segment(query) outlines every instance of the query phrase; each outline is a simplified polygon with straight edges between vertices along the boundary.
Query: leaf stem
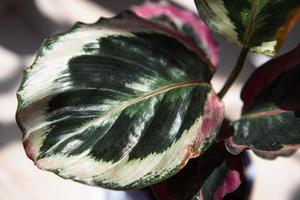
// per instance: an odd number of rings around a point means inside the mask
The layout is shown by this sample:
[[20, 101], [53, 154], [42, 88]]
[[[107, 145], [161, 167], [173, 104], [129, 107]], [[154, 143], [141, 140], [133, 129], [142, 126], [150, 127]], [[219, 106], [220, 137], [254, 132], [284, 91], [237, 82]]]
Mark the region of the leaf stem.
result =
[[244, 46], [238, 58], [235, 66], [220, 92], [219, 91], [218, 95], [221, 100], [226, 94], [231, 87], [233, 83], [234, 83], [241, 71], [243, 67], [247, 56], [249, 51], [249, 48]]

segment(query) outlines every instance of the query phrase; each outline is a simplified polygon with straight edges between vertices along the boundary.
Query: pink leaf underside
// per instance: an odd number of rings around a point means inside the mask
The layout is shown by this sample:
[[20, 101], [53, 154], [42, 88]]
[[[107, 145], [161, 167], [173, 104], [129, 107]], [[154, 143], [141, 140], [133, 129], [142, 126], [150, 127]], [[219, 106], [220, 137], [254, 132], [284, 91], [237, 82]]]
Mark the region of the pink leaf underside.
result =
[[214, 195], [214, 200], [222, 200], [226, 194], [230, 193], [234, 191], [240, 186], [241, 182], [241, 176], [240, 172], [235, 170], [230, 170], [232, 171], [229, 171], [226, 179], [224, 182], [224, 184], [220, 186], [216, 192], [215, 197]]
[[[220, 145], [224, 143], [219, 143], [218, 146], [219, 150], [222, 151], [229, 169], [228, 172], [226, 179], [223, 183], [223, 185], [220, 185], [215, 193], [214, 198], [213, 200], [222, 200], [226, 194], [233, 192], [238, 189], [244, 177], [244, 173], [243, 164], [242, 160], [241, 155], [234, 156], [229, 153], [226, 149], [223, 148], [225, 147]], [[200, 199], [203, 200], [205, 199], [201, 198], [201, 192], [200, 194]]]

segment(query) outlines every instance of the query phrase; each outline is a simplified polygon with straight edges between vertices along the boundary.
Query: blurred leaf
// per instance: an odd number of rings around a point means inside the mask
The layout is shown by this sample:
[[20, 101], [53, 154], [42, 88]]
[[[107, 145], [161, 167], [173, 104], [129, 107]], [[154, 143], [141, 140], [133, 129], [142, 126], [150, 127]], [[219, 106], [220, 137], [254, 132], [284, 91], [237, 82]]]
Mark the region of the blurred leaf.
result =
[[0, 5], [0, 11], [1, 13], [4, 9], [5, 11], [5, 9], [9, 3], [11, 1], [7, 0], [1, 0]]
[[288, 33], [296, 22], [300, 19], [300, 0], [267, 0], [263, 1], [255, 0], [195, 0], [200, 16], [213, 31], [217, 32], [223, 36], [228, 40], [240, 46], [250, 48], [250, 51], [274, 56], [285, 41]]

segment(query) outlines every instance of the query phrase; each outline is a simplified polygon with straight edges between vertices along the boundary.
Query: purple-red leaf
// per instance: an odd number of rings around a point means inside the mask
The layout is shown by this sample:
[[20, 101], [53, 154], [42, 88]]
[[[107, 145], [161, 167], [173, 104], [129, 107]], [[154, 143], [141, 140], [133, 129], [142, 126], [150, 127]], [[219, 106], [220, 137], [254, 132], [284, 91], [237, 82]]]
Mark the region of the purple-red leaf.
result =
[[159, 200], [189, 200], [193, 199], [204, 200], [221, 200], [228, 193], [235, 191], [239, 186], [244, 176], [244, 172], [242, 159], [240, 155], [235, 156], [226, 151], [223, 142], [213, 145], [205, 154], [195, 159], [190, 160], [186, 167], [176, 175], [151, 187]]
[[149, 2], [139, 6], [134, 7], [133, 10], [135, 13], [141, 17], [155, 21], [176, 29], [183, 33], [185, 35], [189, 37], [199, 46], [205, 51], [210, 59], [212, 64], [215, 66], [218, 64], [218, 49], [216, 44], [213, 39], [209, 30], [202, 20], [198, 16], [192, 12], [169, 2], [165, 1], [158, 2], [160, 3]]
[[242, 91], [241, 96], [242, 101], [243, 99], [244, 105], [244, 109], [246, 109], [251, 106], [254, 102], [255, 99], [267, 86], [285, 71], [286, 71], [299, 65], [300, 61], [300, 45], [298, 45], [298, 47], [292, 51], [284, 55], [274, 59], [270, 61], [255, 71], [245, 85]]

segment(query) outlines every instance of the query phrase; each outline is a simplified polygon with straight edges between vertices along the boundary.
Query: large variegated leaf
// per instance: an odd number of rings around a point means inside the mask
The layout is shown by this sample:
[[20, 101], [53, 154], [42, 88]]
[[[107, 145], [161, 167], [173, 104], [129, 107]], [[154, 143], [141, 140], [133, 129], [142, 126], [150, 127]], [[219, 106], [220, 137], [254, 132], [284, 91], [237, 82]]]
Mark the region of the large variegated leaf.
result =
[[242, 92], [242, 98], [244, 102], [244, 106], [241, 119], [233, 123], [234, 129], [234, 134], [232, 138], [227, 141], [229, 145], [238, 150], [245, 148], [251, 148], [259, 155], [266, 158], [274, 158], [279, 155], [290, 155], [300, 145], [300, 90], [300, 45], [295, 50], [285, 55], [271, 61], [255, 71], [255, 72], [245, 86]]
[[195, 0], [200, 16], [207, 24], [211, 29], [219, 33], [230, 41], [242, 46], [249, 48], [254, 52], [270, 55], [275, 55], [284, 41], [289, 31], [298, 20], [300, 17], [300, 0]]
[[55, 172], [62, 177], [93, 185], [116, 189], [140, 188], [160, 181], [178, 172], [190, 158], [198, 156], [207, 149], [214, 140], [223, 117], [223, 107], [208, 81], [211, 77], [213, 68], [200, 49], [181, 33], [162, 25], [139, 18], [130, 12], [126, 12], [112, 19], [102, 19], [92, 25], [76, 24], [69, 32], [55, 36], [44, 43], [33, 65], [27, 69], [18, 93], [19, 104], [17, 114], [17, 121], [24, 134], [24, 145], [27, 154], [36, 164], [40, 168]]
[[235, 156], [231, 154], [226, 150], [223, 142], [222, 142], [213, 146], [203, 155], [195, 159], [190, 160], [186, 167], [176, 175], [162, 182], [152, 186], [154, 192], [159, 200], [222, 200], [225, 195], [234, 191], [238, 188], [244, 176], [243, 164], [241, 155]]
[[218, 62], [218, 53], [217, 55], [218, 50], [217, 46], [212, 37], [208, 28], [204, 23], [199, 17], [189, 10], [180, 7], [172, 3], [165, 1], [160, 1], [158, 2], [148, 2], [142, 5], [133, 7], [133, 10], [138, 16], [158, 22], [168, 26], [169, 27], [178, 30], [188, 37], [193, 41], [201, 48], [205, 51], [214, 66], [217, 66]]

